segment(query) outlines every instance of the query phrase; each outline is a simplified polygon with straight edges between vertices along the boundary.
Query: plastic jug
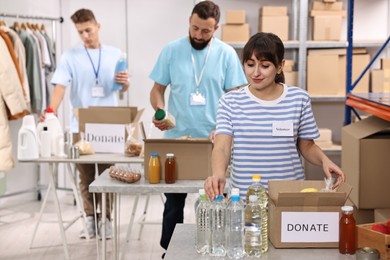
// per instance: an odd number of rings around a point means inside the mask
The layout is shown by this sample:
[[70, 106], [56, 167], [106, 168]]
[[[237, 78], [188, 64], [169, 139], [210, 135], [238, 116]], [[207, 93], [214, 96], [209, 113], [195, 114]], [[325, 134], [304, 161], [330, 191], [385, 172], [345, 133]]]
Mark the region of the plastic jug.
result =
[[58, 119], [53, 112], [50, 112], [46, 111], [45, 117], [45, 121], [38, 123], [37, 130], [37, 135], [41, 137], [41, 131], [42, 133], [44, 127], [47, 127], [47, 131], [50, 133], [51, 139], [51, 154], [55, 156], [62, 156], [60, 157], [66, 156], [64, 152], [64, 135], [62, 127], [59, 120]]
[[18, 133], [18, 143], [17, 156], [18, 160], [31, 160], [39, 158], [39, 144], [36, 131], [36, 127], [33, 115], [27, 115], [23, 117], [23, 122], [21, 127]]

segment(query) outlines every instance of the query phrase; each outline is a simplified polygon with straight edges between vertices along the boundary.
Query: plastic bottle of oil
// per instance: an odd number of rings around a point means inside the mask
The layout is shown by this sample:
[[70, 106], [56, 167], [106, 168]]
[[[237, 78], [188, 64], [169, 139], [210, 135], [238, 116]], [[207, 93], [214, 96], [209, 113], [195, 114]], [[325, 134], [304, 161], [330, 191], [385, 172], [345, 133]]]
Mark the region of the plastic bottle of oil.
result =
[[252, 185], [248, 187], [248, 189], [246, 197], [246, 202], [249, 203], [249, 196], [251, 195], [255, 195], [258, 197], [258, 201], [261, 207], [261, 213], [262, 225], [261, 229], [262, 243], [262, 252], [263, 254], [268, 251], [268, 215], [267, 211], [268, 203], [268, 195], [266, 189], [261, 183], [261, 176], [259, 175], [253, 175], [252, 178]]

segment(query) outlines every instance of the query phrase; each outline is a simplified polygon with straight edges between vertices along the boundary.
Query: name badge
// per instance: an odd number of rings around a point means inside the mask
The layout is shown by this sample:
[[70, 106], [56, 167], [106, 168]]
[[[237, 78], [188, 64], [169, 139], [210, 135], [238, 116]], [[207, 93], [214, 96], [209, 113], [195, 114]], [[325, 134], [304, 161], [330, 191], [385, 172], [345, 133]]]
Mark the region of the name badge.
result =
[[104, 97], [104, 88], [100, 86], [97, 85], [93, 87], [92, 90], [92, 97]]
[[190, 98], [190, 105], [193, 106], [201, 106], [206, 105], [206, 100], [204, 96], [200, 93], [191, 93]]
[[272, 127], [272, 136], [293, 136], [293, 121], [289, 120], [287, 121], [274, 121]]

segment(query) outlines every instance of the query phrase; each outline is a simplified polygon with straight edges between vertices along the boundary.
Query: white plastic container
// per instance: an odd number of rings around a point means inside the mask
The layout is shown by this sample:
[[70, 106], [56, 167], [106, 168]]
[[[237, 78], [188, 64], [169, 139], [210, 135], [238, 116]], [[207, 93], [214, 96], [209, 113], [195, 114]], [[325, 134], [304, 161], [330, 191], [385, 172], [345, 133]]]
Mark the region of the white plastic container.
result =
[[27, 115], [23, 117], [23, 122], [21, 127], [18, 133], [18, 141], [17, 156], [18, 160], [31, 160], [39, 158], [39, 149], [38, 144], [39, 142], [37, 137], [35, 121], [33, 115]]
[[49, 132], [51, 136], [51, 154], [55, 156], [59, 156], [61, 157], [66, 156], [64, 152], [64, 135], [62, 127], [58, 119], [55, 115], [54, 113], [47, 112], [45, 116], [45, 121], [43, 122], [38, 123], [37, 129], [37, 133], [39, 137], [44, 127], [47, 127]]
[[44, 158], [52, 157], [51, 156], [51, 143], [52, 139], [51, 138], [51, 133], [48, 131], [48, 127], [44, 126], [43, 129], [40, 134], [40, 156]]

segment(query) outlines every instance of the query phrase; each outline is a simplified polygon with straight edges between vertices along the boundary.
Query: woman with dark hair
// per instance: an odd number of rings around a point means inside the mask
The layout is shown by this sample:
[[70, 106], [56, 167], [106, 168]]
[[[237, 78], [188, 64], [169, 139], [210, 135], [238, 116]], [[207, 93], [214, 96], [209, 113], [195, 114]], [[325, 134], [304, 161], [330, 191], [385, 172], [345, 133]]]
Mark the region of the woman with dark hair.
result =
[[268, 189], [268, 180], [303, 180], [305, 176], [301, 156], [311, 163], [322, 167], [327, 178], [336, 177], [334, 188], [344, 181], [344, 173], [322, 151], [313, 141], [320, 136], [312, 111], [310, 98], [306, 91], [300, 88], [284, 84], [283, 66], [285, 62], [284, 55], [284, 46], [279, 37], [271, 33], [262, 33], [252, 36], [243, 49], [243, 68], [249, 84], [241, 89], [226, 93], [220, 100], [217, 115], [216, 133], [212, 155], [212, 169], [213, 175], [207, 178], [204, 185], [208, 197], [213, 198], [223, 193], [226, 181], [225, 176], [227, 167], [231, 163], [231, 174], [229, 184], [230, 188], [239, 188], [241, 196], [244, 200], [248, 188], [252, 182], [252, 175], [260, 174], [262, 184]]

